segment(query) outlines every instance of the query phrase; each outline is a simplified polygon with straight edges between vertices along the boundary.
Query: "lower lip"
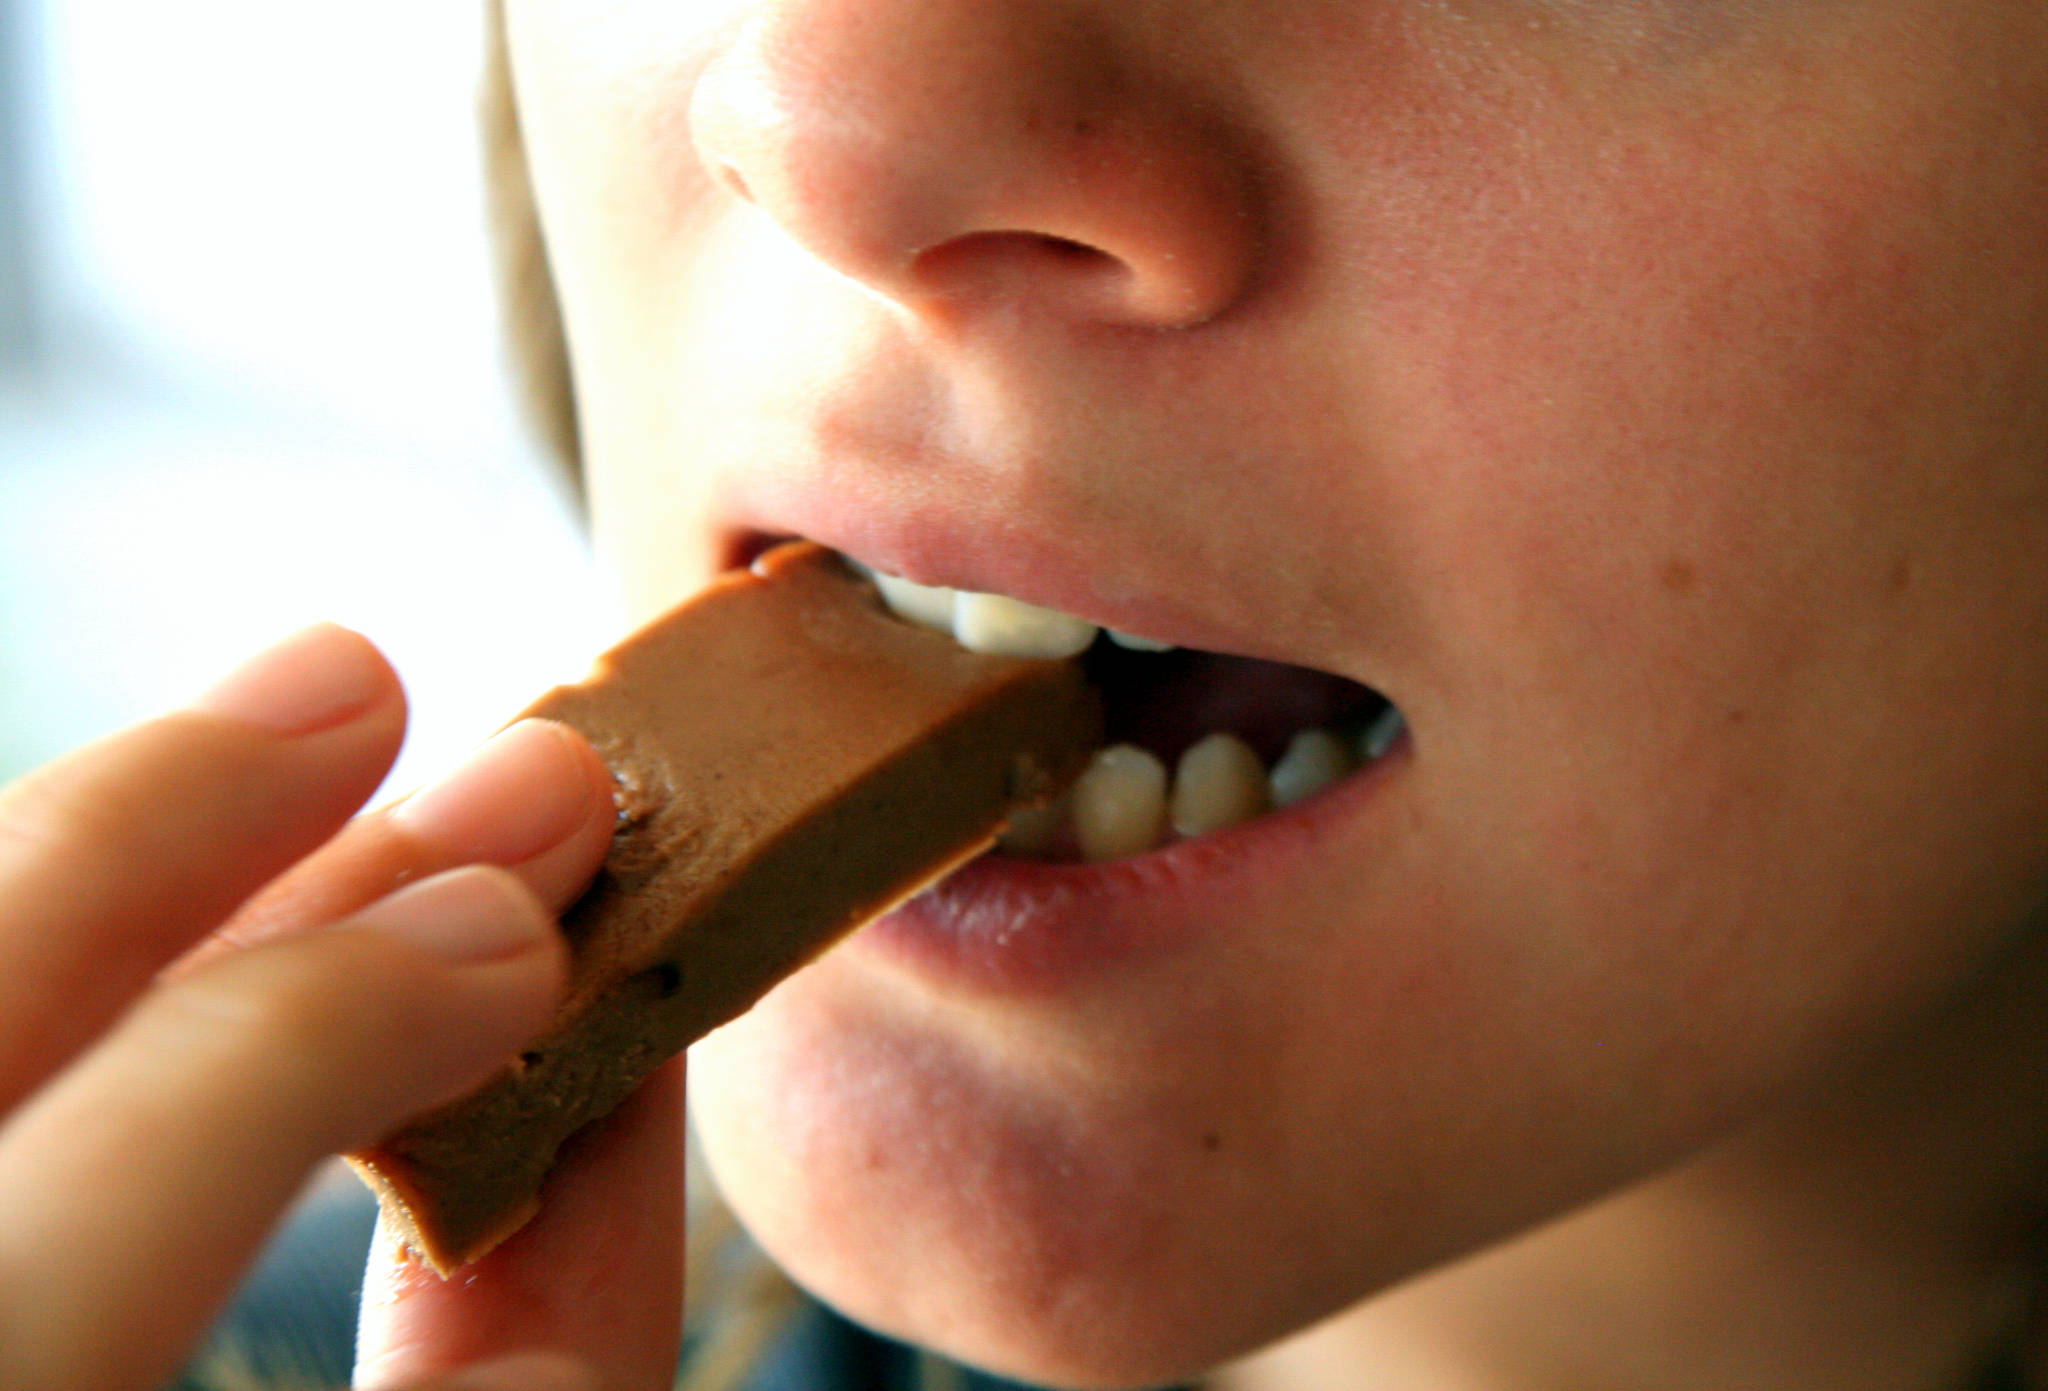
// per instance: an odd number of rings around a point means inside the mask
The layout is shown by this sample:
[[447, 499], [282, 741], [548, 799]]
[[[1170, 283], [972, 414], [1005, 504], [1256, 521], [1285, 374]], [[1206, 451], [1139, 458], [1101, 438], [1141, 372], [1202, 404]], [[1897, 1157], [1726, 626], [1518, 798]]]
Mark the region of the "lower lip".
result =
[[[1370, 844], [1393, 787], [1412, 761], [1412, 744], [1406, 735], [1386, 754], [1329, 789], [1283, 811], [1130, 859], [1096, 864], [1056, 864], [986, 854], [856, 933], [846, 948], [910, 970], [948, 991], [1007, 996], [1057, 995], [1155, 957], [1189, 949], [1234, 921], [1284, 915], [1286, 898], [1310, 868], [1342, 845]], [[1257, 911], [1260, 903], [1273, 905], [1272, 914]]]

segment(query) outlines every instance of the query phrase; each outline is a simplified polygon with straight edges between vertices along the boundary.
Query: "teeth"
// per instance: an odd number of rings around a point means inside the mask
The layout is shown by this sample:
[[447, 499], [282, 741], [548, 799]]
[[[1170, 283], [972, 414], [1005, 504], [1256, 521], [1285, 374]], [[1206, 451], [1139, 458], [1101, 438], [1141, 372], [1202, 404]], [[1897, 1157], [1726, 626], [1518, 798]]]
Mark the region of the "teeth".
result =
[[[1254, 750], [1236, 735], [1217, 731], [1186, 750], [1172, 774], [1156, 755], [1130, 744], [1103, 749], [1069, 792], [1048, 806], [1017, 811], [999, 839], [1010, 854], [1056, 857], [1076, 843], [1085, 860], [1100, 861], [1140, 855], [1162, 843], [1170, 829], [1181, 837], [1199, 836], [1253, 819], [1270, 809], [1290, 807], [1344, 778], [1361, 764], [1381, 758], [1399, 741], [1406, 727], [1401, 711], [1389, 704], [1362, 732], [1341, 734], [1322, 728], [1301, 729], [1269, 772]], [[1056, 659], [1080, 655], [1102, 631], [1118, 646], [1142, 653], [1174, 651], [1173, 644], [1100, 627], [1080, 618], [1000, 595], [925, 585], [862, 567], [875, 581], [888, 607], [911, 623], [951, 633], [965, 649], [987, 654]]]
[[1236, 734], [1216, 731], [1188, 748], [1172, 773], [1156, 755], [1135, 745], [1122, 744], [1101, 750], [1071, 789], [1050, 806], [1016, 812], [999, 840], [1003, 849], [1015, 855], [1060, 859], [1076, 850], [1089, 862], [1129, 858], [1154, 849], [1169, 837], [1194, 838], [1256, 818], [1270, 809], [1290, 807], [1341, 780], [1361, 765], [1361, 747], [1380, 757], [1400, 738], [1406, 722], [1390, 707], [1359, 734], [1314, 727], [1297, 732], [1269, 773], [1254, 749]]
[[952, 630], [959, 643], [971, 651], [990, 654], [1053, 659], [1074, 656], [1087, 649], [1099, 631], [1098, 626], [1076, 617], [999, 595], [962, 591], [955, 595]]
[[1013, 812], [998, 841], [1001, 848], [1013, 854], [1029, 857], [1046, 855], [1054, 849], [1073, 815], [1071, 790], [1045, 806], [1022, 808]]
[[869, 571], [888, 607], [900, 616], [924, 627], [949, 632], [953, 629], [956, 591], [949, 588], [924, 585], [877, 571]]
[[1189, 748], [1178, 761], [1171, 799], [1171, 822], [1176, 832], [1185, 837], [1198, 836], [1244, 822], [1264, 813], [1268, 808], [1267, 773], [1256, 752], [1237, 735], [1217, 731]]
[[1360, 766], [1362, 748], [1383, 756], [1406, 727], [1401, 715], [1390, 707], [1359, 734], [1342, 734], [1323, 727], [1298, 731], [1269, 773], [1251, 746], [1234, 733], [1216, 731], [1188, 748], [1171, 774], [1157, 755], [1128, 743], [1101, 750], [1069, 792], [1049, 807], [1017, 812], [1000, 840], [1003, 848], [1013, 854], [1058, 858], [1076, 848], [1090, 863], [1145, 854], [1171, 836], [1191, 839], [1254, 819], [1270, 809], [1290, 807], [1339, 781]]
[[1360, 752], [1365, 761], [1377, 760], [1389, 751], [1405, 729], [1405, 719], [1397, 707], [1388, 705], [1360, 735]]
[[[1091, 645], [1100, 628], [1080, 618], [998, 595], [919, 584], [884, 572], [867, 569], [890, 609], [907, 620], [929, 628], [951, 632], [961, 645], [972, 651], [987, 654], [1056, 659], [1077, 655]], [[1149, 651], [1168, 651], [1170, 646], [1141, 639], [1118, 637], [1126, 645]]]
[[1101, 750], [1073, 787], [1073, 817], [1077, 841], [1084, 859], [1094, 862], [1139, 855], [1157, 846], [1165, 829], [1168, 773], [1164, 764], [1152, 753], [1132, 745], [1117, 745]]
[[[1057, 659], [1077, 655], [1093, 642], [1099, 626], [1069, 615], [998, 595], [925, 585], [867, 567], [860, 567], [877, 585], [887, 606], [901, 617], [925, 627], [953, 633], [962, 646], [980, 653]], [[1174, 650], [1171, 643], [1110, 630], [1109, 638], [1120, 646], [1137, 652], [1162, 653]]]
[[1340, 780], [1356, 768], [1358, 759], [1348, 741], [1328, 729], [1312, 728], [1297, 733], [1269, 775], [1270, 798], [1275, 807], [1287, 807], [1307, 798]]

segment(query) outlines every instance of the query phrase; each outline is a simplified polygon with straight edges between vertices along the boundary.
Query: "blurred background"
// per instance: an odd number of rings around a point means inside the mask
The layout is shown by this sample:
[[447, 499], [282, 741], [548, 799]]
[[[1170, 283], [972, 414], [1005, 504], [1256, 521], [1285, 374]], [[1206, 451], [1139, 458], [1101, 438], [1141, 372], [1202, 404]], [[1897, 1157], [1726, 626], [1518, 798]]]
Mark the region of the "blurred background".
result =
[[364, 630], [395, 660], [413, 696], [413, 734], [387, 791], [426, 778], [549, 684], [576, 677], [617, 628], [607, 586], [592, 566], [566, 496], [518, 420], [503, 363], [487, 252], [474, 102], [481, 43], [479, 4], [365, 0], [344, 6], [278, 5], [272, 0], [0, 0], [0, 780], [188, 694], [265, 641], [326, 617]]

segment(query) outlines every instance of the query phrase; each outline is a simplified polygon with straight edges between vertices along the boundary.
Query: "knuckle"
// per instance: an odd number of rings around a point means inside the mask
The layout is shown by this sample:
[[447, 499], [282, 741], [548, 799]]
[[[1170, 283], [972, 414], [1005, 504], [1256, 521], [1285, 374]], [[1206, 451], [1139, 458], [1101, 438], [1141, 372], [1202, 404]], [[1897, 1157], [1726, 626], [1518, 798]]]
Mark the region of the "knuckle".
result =
[[167, 715], [36, 769], [0, 790], [0, 851], [41, 860], [103, 860], [115, 856], [180, 863], [194, 822], [223, 834], [235, 818], [261, 823], [272, 813], [260, 795], [261, 763], [249, 742]]
[[378, 1040], [405, 1037], [414, 1012], [406, 1004], [421, 993], [402, 954], [380, 949], [381, 943], [357, 940], [362, 934], [318, 934], [285, 947], [233, 956], [179, 984], [179, 1007], [216, 1035], [222, 1046], [262, 1057], [268, 1067], [302, 1077], [329, 1071]]
[[0, 847], [11, 853], [40, 857], [64, 855], [71, 847], [108, 841], [126, 832], [125, 820], [118, 807], [82, 795], [54, 766], [26, 776], [0, 790]]
[[209, 1097], [212, 1108], [230, 1103], [244, 1117], [284, 1128], [322, 1153], [348, 1148], [413, 1104], [413, 1094], [436, 1073], [446, 1042], [434, 1016], [437, 989], [426, 963], [366, 933], [331, 931], [228, 955], [155, 991], [129, 1045], [154, 1056], [171, 1092]]

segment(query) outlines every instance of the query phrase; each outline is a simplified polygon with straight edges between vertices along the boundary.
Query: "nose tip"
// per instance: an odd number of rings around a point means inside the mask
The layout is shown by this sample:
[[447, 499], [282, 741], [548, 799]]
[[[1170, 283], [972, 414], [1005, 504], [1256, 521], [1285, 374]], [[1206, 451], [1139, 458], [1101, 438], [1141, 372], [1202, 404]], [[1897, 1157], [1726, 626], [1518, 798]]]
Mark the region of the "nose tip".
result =
[[1078, 320], [1162, 328], [1194, 327], [1223, 313], [1249, 286], [1257, 254], [1257, 218], [1247, 168], [1225, 132], [1139, 74], [1106, 71], [1082, 35], [1054, 28], [1045, 8], [985, 0], [792, 0], [765, 6], [698, 77], [689, 115], [699, 156], [723, 187], [754, 204], [821, 262], [914, 312], [972, 314], [981, 306], [1032, 310]]

